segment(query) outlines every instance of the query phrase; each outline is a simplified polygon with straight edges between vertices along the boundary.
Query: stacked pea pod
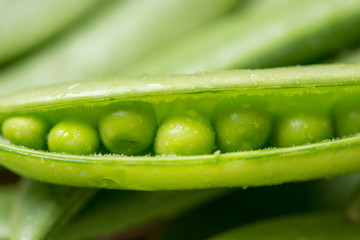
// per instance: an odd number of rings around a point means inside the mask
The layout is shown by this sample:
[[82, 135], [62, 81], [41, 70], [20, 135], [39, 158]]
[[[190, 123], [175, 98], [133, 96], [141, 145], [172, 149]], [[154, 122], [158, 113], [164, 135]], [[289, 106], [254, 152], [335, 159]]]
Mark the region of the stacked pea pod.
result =
[[[327, 115], [328, 111], [345, 101], [349, 117], [356, 105], [351, 104], [357, 93], [358, 66], [331, 65], [310, 67], [236, 72], [165, 77], [121, 77], [115, 80], [81, 82], [31, 91], [2, 99], [3, 134], [6, 139], [2, 145], [2, 164], [19, 173], [44, 181], [81, 186], [150, 190], [262, 185], [326, 177], [356, 171], [357, 138], [332, 139], [354, 134], [358, 123], [348, 119], [337, 120], [339, 127], [332, 128], [332, 120]], [[140, 6], [148, 10], [153, 3], [135, 2], [119, 3], [119, 13], [106, 5], [97, 14], [48, 46], [5, 68], [0, 76], [4, 93], [26, 87], [112, 74], [136, 73], [212, 71], [227, 68], [308, 63], [355, 43], [358, 35], [359, 5], [356, 1], [291, 1], [259, 1], [250, 3], [191, 32], [175, 45], [160, 49], [174, 49], [179, 52], [163, 56], [155, 44], [163, 44], [186, 31], [169, 32], [166, 27], [150, 41], [145, 32], [160, 22], [179, 22], [178, 7], [173, 1], [167, 10], [170, 14], [162, 15], [163, 11], [146, 14], [137, 10]], [[94, 190], [62, 187], [27, 181], [21, 188], [13, 212], [12, 239], [27, 237], [39, 239], [59, 234], [67, 239], [72, 234], [61, 228], [93, 194]], [[76, 220], [80, 227], [71, 231], [76, 239], [94, 236], [99, 233], [132, 228], [161, 217], [168, 218], [228, 191], [198, 191], [194, 192], [143, 193], [137, 194], [118, 193], [118, 199], [126, 198], [142, 206], [157, 210], [153, 212], [124, 203], [118, 207], [119, 211], [127, 209], [129, 215], [145, 215], [105, 228], [108, 223], [99, 225], [96, 220], [87, 224], [84, 219], [103, 219], [90, 209]], [[214, 1], [214, 13], [208, 19], [220, 14], [235, 2], [221, 3]], [[304, 110], [279, 119], [273, 124], [277, 116], [299, 107]], [[112, 33], [117, 26], [125, 32], [102, 36], [103, 25]], [[135, 12], [146, 19], [141, 23], [128, 20]], [[310, 11], [309, 17], [301, 21], [294, 17], [305, 10]], [[295, 121], [307, 126], [309, 132], [301, 128], [290, 129]], [[264, 13], [276, 9], [278, 18], [270, 19]], [[307, 172], [313, 159], [322, 159], [312, 171]], [[343, 123], [350, 121], [355, 127], [342, 131]], [[313, 102], [321, 107], [322, 111], [307, 109]], [[146, 58], [159, 60], [149, 69]], [[336, 161], [338, 156], [346, 156], [346, 165]], [[281, 147], [276, 149], [247, 152], [266, 147]], [[239, 126], [249, 130], [244, 133], [235, 133]], [[91, 39], [100, 46], [83, 45]], [[158, 210], [166, 201], [170, 205], [162, 211]], [[23, 137], [28, 133], [29, 138], [16, 138], [20, 130]], [[194, 53], [183, 58], [177, 53]], [[247, 176], [248, 169], [254, 169], [254, 175]], [[289, 161], [294, 155], [298, 156], [298, 162]], [[263, 167], [255, 161], [264, 158]], [[75, 156], [90, 153], [98, 154], [93, 156]], [[100, 24], [91, 27], [90, 20]], [[105, 201], [100, 197], [96, 197], [95, 202]], [[30, 221], [25, 216], [38, 216]], [[241, 119], [237, 122], [228, 122], [233, 118]], [[338, 113], [336, 119], [347, 116]], [[249, 166], [243, 160], [250, 157]], [[276, 108], [285, 101], [283, 109]], [[144, 198], [156, 199], [147, 203]], [[333, 129], [344, 132], [333, 134]], [[212, 117], [214, 111], [222, 114]], [[289, 90], [279, 92], [278, 87]], [[214, 121], [215, 131], [209, 121]], [[321, 167], [330, 163], [329, 169]], [[100, 139], [96, 130], [99, 125]], [[189, 3], [188, 9], [196, 7]], [[19, 130], [19, 126], [29, 126]], [[72, 144], [66, 145], [68, 138]], [[180, 30], [189, 28], [175, 27]], [[125, 216], [113, 214], [120, 218]]]

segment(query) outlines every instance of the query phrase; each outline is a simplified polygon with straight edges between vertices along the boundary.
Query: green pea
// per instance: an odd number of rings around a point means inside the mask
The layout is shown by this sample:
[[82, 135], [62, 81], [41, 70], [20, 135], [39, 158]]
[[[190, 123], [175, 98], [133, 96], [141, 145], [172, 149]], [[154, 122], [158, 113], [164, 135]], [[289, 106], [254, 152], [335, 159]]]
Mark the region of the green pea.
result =
[[277, 147], [287, 147], [301, 145], [309, 143], [313, 143], [319, 141], [332, 138], [332, 126], [331, 121], [329, 117], [323, 114], [312, 112], [298, 112], [282, 116], [278, 121], [275, 130], [274, 134], [273, 145]]
[[349, 136], [358, 133], [360, 133], [360, 104], [358, 105], [345, 106], [338, 111], [335, 115], [335, 124], [336, 136], [340, 137]]
[[39, 117], [33, 116], [15, 116], [7, 119], [3, 122], [2, 128], [2, 132], [5, 138], [6, 138], [12, 143], [17, 145], [21, 145], [32, 149], [43, 150], [46, 148], [46, 136], [48, 132], [49, 126], [47, 122], [43, 119]]
[[156, 129], [156, 120], [155, 115], [151, 107], [146, 104], [133, 104], [129, 106], [125, 106], [106, 114], [100, 119], [99, 126], [100, 135], [104, 145], [109, 151], [120, 154], [130, 155], [139, 153], [147, 149], [152, 144]]
[[99, 139], [97, 131], [89, 124], [83, 120], [70, 118], [62, 121], [56, 124], [50, 131], [48, 137], [48, 147], [51, 152], [63, 152], [71, 154], [77, 154], [86, 155], [94, 153], [98, 150], [99, 146]]
[[244, 151], [259, 148], [264, 146], [269, 136], [271, 129], [271, 120], [269, 115], [263, 110], [252, 106], [248, 104], [244, 104], [236, 106], [232, 106], [219, 111], [215, 120], [215, 127], [218, 145], [221, 151], [226, 152]]
[[155, 147], [155, 153], [159, 155], [192, 155], [211, 154], [215, 147], [215, 134], [208, 120], [193, 111], [188, 111], [184, 113], [171, 116], [163, 121], [162, 125], [159, 128], [155, 140], [154, 149]]

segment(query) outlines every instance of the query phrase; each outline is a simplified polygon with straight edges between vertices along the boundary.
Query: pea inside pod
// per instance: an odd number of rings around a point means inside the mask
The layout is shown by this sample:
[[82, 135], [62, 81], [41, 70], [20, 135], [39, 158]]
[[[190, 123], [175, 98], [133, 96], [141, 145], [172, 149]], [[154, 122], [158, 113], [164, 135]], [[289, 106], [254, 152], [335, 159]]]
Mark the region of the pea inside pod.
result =
[[284, 115], [280, 116], [277, 123], [277, 127], [275, 129], [273, 138], [274, 138], [273, 142], [274, 146], [281, 147], [289, 147], [295, 145], [301, 145], [314, 142], [320, 141], [326, 139], [331, 139], [333, 135], [332, 132], [332, 126], [331, 119], [325, 114], [309, 111], [295, 111]]
[[[80, 122], [67, 122], [69, 128], [84, 124], [91, 127], [94, 136], [101, 137], [87, 143], [74, 142], [81, 151], [73, 151], [66, 148], [55, 150], [51, 146], [49, 139], [58, 141], [58, 137], [48, 134], [48, 147], [43, 151], [23, 147], [10, 139], [0, 141], [0, 163], [23, 175], [45, 181], [70, 185], [109, 188], [150, 190], [203, 188], [227, 186], [256, 186], [327, 177], [360, 170], [360, 136], [355, 134], [339, 139], [337, 133], [339, 124], [333, 124], [336, 118], [331, 114], [335, 106], [345, 99], [356, 99], [360, 91], [360, 65], [317, 65], [304, 67], [294, 67], [260, 70], [240, 70], [217, 73], [202, 73], [189, 75], [125, 77], [60, 85], [44, 89], [33, 89], [0, 99], [1, 119], [5, 122], [13, 116], [37, 115], [47, 119], [55, 129], [65, 119], [84, 119]], [[88, 131], [84, 131], [85, 140], [91, 139]], [[90, 152], [83, 150], [89, 145], [93, 145]]]
[[216, 112], [215, 124], [219, 148], [224, 152], [246, 151], [247, 150], [257, 149], [264, 146], [269, 137], [271, 129], [271, 118], [267, 111], [258, 107], [245, 102], [228, 102]]
[[126, 154], [126, 155], [139, 153], [147, 149], [153, 141], [156, 125], [155, 115], [152, 108], [146, 104], [138, 104], [131, 104], [127, 106], [120, 106], [116, 109], [102, 115], [99, 124], [99, 129], [101, 136], [101, 138], [105, 146], [109, 151], [120, 154]]
[[168, 117], [161, 125], [157, 133], [155, 141], [155, 152], [158, 154], [170, 155], [174, 154], [187, 155], [199, 155], [212, 153], [215, 147], [215, 133], [207, 120], [192, 110], [187, 112], [179, 113], [176, 115]]
[[8, 118], [3, 122], [2, 127], [2, 132], [4, 137], [8, 139], [13, 143], [18, 145], [22, 145], [33, 149], [42, 150], [46, 149], [46, 139], [47, 131], [49, 130], [49, 126], [45, 119], [35, 116], [28, 115], [24, 116], [13, 116]]
[[90, 125], [80, 119], [65, 119], [56, 124], [50, 131], [48, 137], [48, 143], [49, 151], [56, 152], [64, 152], [72, 154], [90, 154], [96, 152], [99, 146], [99, 139], [98, 134], [94, 128]]
[[360, 132], [360, 101], [356, 99], [355, 101], [351, 100], [346, 101], [339, 104], [338, 105], [335, 109], [333, 115], [334, 115], [335, 123], [336, 134], [340, 137], [349, 136], [356, 134]]

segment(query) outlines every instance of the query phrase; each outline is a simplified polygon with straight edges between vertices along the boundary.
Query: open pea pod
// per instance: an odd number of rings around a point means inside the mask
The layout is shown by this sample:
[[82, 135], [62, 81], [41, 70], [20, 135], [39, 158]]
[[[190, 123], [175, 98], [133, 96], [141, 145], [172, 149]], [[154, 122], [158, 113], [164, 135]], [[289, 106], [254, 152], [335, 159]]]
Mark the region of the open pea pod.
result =
[[[356, 134], [359, 128], [359, 119], [355, 117], [359, 107], [357, 100], [360, 92], [360, 65], [336, 65], [332, 64], [259, 70], [239, 70], [226, 72], [183, 75], [126, 77], [66, 84], [30, 90], [2, 98], [0, 102], [1, 117], [4, 121], [2, 131], [13, 144], [3, 137], [0, 143], [0, 163], [19, 174], [42, 181], [68, 185], [107, 188], [148, 190], [206, 188], [230, 186], [239, 186], [243, 187], [279, 184], [287, 182], [331, 177], [360, 170], [360, 136]], [[46, 150], [36, 150], [18, 146], [45, 140], [32, 139], [17, 143], [18, 130], [7, 134], [12, 125], [4, 125], [9, 120], [29, 116], [46, 119], [52, 127], [45, 144], [37, 146]], [[73, 141], [72, 136], [81, 136]], [[98, 138], [97, 127], [100, 133]]]

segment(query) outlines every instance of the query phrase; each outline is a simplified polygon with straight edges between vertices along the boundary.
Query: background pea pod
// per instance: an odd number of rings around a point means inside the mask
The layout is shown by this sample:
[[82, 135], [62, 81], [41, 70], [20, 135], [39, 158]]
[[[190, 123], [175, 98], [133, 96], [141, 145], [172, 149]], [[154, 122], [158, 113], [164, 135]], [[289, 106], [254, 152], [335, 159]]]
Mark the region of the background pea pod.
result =
[[95, 189], [86, 189], [74, 188], [63, 186], [54, 186], [29, 180], [23, 180], [17, 195], [16, 200], [13, 206], [15, 207], [11, 214], [11, 239], [22, 239], [26, 238], [31, 239], [44, 239], [49, 238], [73, 216], [89, 200], [96, 191]]
[[2, 1], [0, 4], [0, 13], [1, 17], [0, 26], [0, 31], [1, 35], [0, 42], [0, 66], [10, 60], [16, 57], [43, 43], [47, 40], [70, 26], [85, 16], [96, 7], [97, 8], [101, 6], [100, 1], [92, 0], [81, 0], [76, 2], [68, 1], [37, 1], [37, 5], [27, 5], [22, 1]]
[[359, 63], [360, 61], [360, 48], [358, 48], [356, 49], [344, 51], [346, 52], [341, 54], [340, 55], [335, 61], [345, 63]]
[[[233, 192], [228, 196], [209, 203], [204, 204], [196, 209], [180, 217], [169, 222], [164, 230], [160, 232], [156, 239], [161, 240], [171, 239], [176, 240], [187, 239], [191, 240], [202, 239], [208, 239], [216, 235], [220, 235], [230, 230], [228, 229], [244, 228], [248, 225], [266, 219], [275, 219], [279, 216], [318, 211], [336, 211], [340, 213], [348, 203], [353, 194], [357, 184], [360, 179], [360, 175], [358, 173], [337, 177], [331, 180], [321, 180], [283, 184], [278, 186], [250, 188]], [[182, 230], [187, 228], [187, 232]]]
[[150, 220], [167, 220], [184, 213], [189, 210], [204, 202], [226, 194], [229, 190], [215, 190], [183, 192], [157, 192], [151, 193], [143, 192], [115, 191], [109, 192], [105, 191], [97, 193], [95, 197], [78, 216], [73, 217], [90, 199], [96, 191], [96, 189], [86, 189], [52, 185], [29, 180], [26, 180], [21, 183], [11, 214], [11, 239], [45, 239], [49, 238], [56, 239], [84, 239], [114, 232], [124, 232], [150, 222]]
[[72, 81], [111, 75], [120, 74], [124, 67], [153, 50], [173, 40], [182, 35], [195, 30], [209, 21], [231, 10], [239, 2], [234, 0], [216, 1], [218, 0], [204, 1], [177, 0], [172, 2], [161, 0], [152, 1], [145, 0], [137, 0], [133, 1], [109, 1], [86, 19], [80, 22], [69, 31], [59, 37], [33, 54], [4, 69], [0, 74], [0, 80], [1, 86], [0, 93], [3, 94], [20, 89], [25, 89], [31, 86], [47, 85], [61, 82]]
[[285, 217], [281, 217], [271, 220], [267, 220], [249, 225], [212, 238], [210, 239], [224, 239], [222, 240], [231, 239], [263, 239], [265, 233], [268, 239], [296, 239], [302, 238], [311, 240], [314, 239], [357, 239], [360, 233], [360, 222], [347, 222], [343, 217], [342, 212], [319, 212], [315, 213], [302, 214]]
[[[147, 190], [204, 188], [227, 186], [256, 186], [336, 176], [336, 175], [358, 171], [359, 136], [355, 136], [299, 146], [228, 153], [187, 156], [137, 156], [103, 155], [81, 156], [31, 150], [10, 144], [3, 140], [1, 144], [1, 164], [20, 174], [40, 180], [77, 186], [90, 186], [94, 187]], [[244, 95], [248, 97], [266, 94], [269, 108], [286, 112], [286, 106], [282, 104], [284, 97], [289, 97], [290, 107], [292, 102], [306, 104], [305, 97], [309, 101], [316, 100], [319, 108], [330, 110], [336, 102], [349, 95], [357, 95], [359, 90], [359, 65], [316, 65], [305, 67], [295, 67], [249, 71], [245, 70], [210, 74], [179, 75], [160, 77], [148, 77], [136, 79], [129, 78], [113, 79], [105, 81], [89, 81], [72, 84], [67, 84], [27, 91], [1, 99], [2, 118], [15, 114], [37, 114], [54, 117], [77, 113], [82, 115], [91, 108], [96, 110], [87, 115], [97, 118], [94, 112], [100, 112], [109, 103], [125, 102], [130, 100], [145, 101], [152, 103], [172, 102], [181, 97], [182, 103], [187, 98], [190, 102], [197, 101], [198, 107], [202, 96], [209, 107], [210, 100], [217, 101], [216, 96], [237, 96]], [[308, 165], [313, 166], [309, 171]], [[325, 163], [328, 168], [323, 168]], [[337, 160], [341, 157], [342, 161]]]
[[16, 190], [15, 186], [11, 185], [12, 186], [3, 186], [0, 190], [0, 239], [5, 240], [9, 239], [9, 232], [10, 234], [9, 225], [9, 219], [11, 204], [14, 199], [14, 197]]
[[[342, 176], [330, 181], [307, 182], [292, 184], [287, 184], [270, 188], [266, 187], [235, 191], [221, 190], [213, 190], [165, 192], [140, 192], [108, 190], [102, 190], [72, 219], [55, 234], [50, 233], [55, 229], [47, 229], [54, 239], [85, 239], [112, 233], [124, 233], [145, 225], [153, 226], [155, 236], [158, 230], [161, 234], [155, 239], [204, 239], [228, 229], [254, 220], [272, 216], [283, 213], [295, 213], [301, 211], [312, 211], [321, 209], [328, 210], [341, 209], [348, 200], [359, 179], [360, 175]], [[14, 231], [25, 232], [21, 229], [30, 229], [34, 228], [23, 225], [24, 221], [12, 223]], [[10, 203], [10, 198], [0, 198], [6, 200], [5, 210], [8, 214]], [[27, 237], [32, 239], [37, 230], [35, 227], [32, 232], [27, 232]], [[18, 198], [17, 204], [26, 204], [27, 199], [25, 196], [20, 202]], [[28, 219], [28, 212], [26, 208], [21, 208], [25, 211], [22, 216]], [[8, 225], [7, 215], [3, 215], [4, 224]], [[47, 207], [37, 204], [38, 211]], [[164, 230], [162, 225], [170, 220]], [[48, 191], [52, 192], [51, 187], [47, 187]], [[5, 189], [0, 193], [9, 191]], [[31, 195], [35, 193], [26, 191]], [[183, 229], [189, 230], [184, 233]], [[14, 195], [12, 190], [10, 196]], [[32, 222], [27, 222], [32, 226]], [[252, 208], [256, 207], [256, 211]]]
[[54, 236], [55, 239], [86, 239], [113, 233], [125, 233], [134, 229], [151, 224], [159, 224], [160, 226], [165, 222], [178, 217], [203, 204], [229, 195], [231, 191], [227, 189], [214, 189], [210, 190], [172, 191], [154, 192], [150, 192], [103, 190], [91, 200], [86, 207]]
[[359, 221], [360, 219], [360, 182], [359, 180], [356, 190], [355, 194], [353, 194], [353, 198], [351, 202], [345, 211], [346, 217], [347, 217], [349, 221]]
[[360, 8], [359, 2], [354, 0], [344, 1], [282, 1], [276, 0], [274, 1], [260, 1], [250, 6], [242, 13], [236, 13], [217, 20], [193, 34], [187, 36], [151, 55], [142, 59], [127, 72], [132, 73], [144, 72], [153, 74], [176, 73], [192, 73], [198, 71], [212, 71], [225, 69], [267, 67], [281, 66], [293, 64], [304, 64], [313, 62], [326, 57], [346, 46], [350, 46], [359, 42], [360, 33], [358, 29]]

